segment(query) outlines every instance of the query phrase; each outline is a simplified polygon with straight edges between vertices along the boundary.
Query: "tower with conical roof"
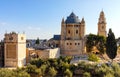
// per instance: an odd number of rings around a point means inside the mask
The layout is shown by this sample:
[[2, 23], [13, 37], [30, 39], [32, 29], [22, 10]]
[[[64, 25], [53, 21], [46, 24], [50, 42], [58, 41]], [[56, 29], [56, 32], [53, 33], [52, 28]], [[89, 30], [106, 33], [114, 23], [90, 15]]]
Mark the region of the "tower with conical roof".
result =
[[79, 16], [77, 16], [72, 12], [67, 18], [65, 21], [64, 18], [62, 19], [61, 26], [61, 45], [60, 43], [61, 53], [63, 55], [71, 55], [71, 56], [75, 55], [79, 55], [83, 53], [84, 49], [84, 43], [85, 45], [84, 41], [85, 29], [85, 21], [83, 17], [81, 21], [80, 21], [78, 17]]
[[106, 20], [105, 15], [103, 11], [103, 9], [100, 13], [99, 19], [98, 22], [98, 35], [106, 37]]

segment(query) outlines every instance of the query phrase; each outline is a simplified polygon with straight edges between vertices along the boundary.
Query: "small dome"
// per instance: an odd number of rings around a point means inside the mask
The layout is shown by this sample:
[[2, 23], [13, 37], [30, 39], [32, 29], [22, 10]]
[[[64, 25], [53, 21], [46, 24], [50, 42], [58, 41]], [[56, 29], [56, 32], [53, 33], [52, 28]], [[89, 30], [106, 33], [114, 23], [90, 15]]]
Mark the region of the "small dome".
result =
[[80, 23], [80, 21], [78, 17], [79, 16], [76, 16], [73, 12], [69, 15], [71, 16], [68, 16], [65, 22], [68, 23]]

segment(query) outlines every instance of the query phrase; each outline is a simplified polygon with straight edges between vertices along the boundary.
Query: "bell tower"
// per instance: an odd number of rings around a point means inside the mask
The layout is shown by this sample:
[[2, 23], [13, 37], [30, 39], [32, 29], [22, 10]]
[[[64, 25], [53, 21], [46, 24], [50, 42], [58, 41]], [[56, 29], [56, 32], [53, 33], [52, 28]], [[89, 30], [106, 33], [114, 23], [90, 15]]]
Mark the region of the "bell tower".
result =
[[101, 11], [100, 14], [98, 22], [98, 35], [106, 37], [106, 19], [103, 11]]

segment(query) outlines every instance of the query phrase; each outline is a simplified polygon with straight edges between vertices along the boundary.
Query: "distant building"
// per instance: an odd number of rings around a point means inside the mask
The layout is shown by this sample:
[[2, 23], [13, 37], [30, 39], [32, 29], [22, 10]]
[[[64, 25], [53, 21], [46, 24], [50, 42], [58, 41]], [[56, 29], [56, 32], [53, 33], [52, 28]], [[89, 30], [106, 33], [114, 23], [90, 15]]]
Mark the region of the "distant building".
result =
[[29, 48], [33, 48], [35, 46], [36, 40], [34, 39], [27, 39], [26, 42], [26, 47]]
[[106, 20], [105, 15], [103, 11], [101, 11], [100, 14], [98, 24], [98, 35], [106, 37], [107, 34], [106, 29]]
[[60, 47], [60, 43], [61, 35], [54, 35], [53, 38], [52, 37], [49, 41], [48, 39], [47, 45], [51, 48], [55, 48]]
[[85, 21], [83, 17], [81, 21], [80, 21], [78, 17], [79, 16], [76, 16], [73, 12], [69, 15], [71, 16], [68, 16], [66, 20], [62, 19], [61, 26], [61, 39], [60, 44], [61, 54], [66, 56], [70, 56], [68, 55], [72, 56], [76, 56], [81, 54], [84, 53], [85, 45], [85, 38], [84, 40], [85, 32]]
[[18, 34], [14, 32], [8, 34], [7, 33], [5, 34], [4, 43], [4, 60], [5, 58], [4, 63], [5, 65], [3, 66], [8, 67], [21, 67], [25, 65], [26, 65], [26, 38], [25, 34]]
[[26, 47], [28, 48], [41, 49], [49, 49], [49, 47], [47, 45], [47, 40], [46, 39], [40, 40], [39, 39], [39, 44], [36, 44], [36, 40], [34, 39], [27, 39], [26, 42]]
[[60, 48], [49, 49], [39, 50], [28, 48], [27, 49], [27, 55], [26, 53], [27, 63], [29, 63], [29, 61], [33, 58], [42, 58], [40, 59], [49, 58], [56, 58], [60, 57]]

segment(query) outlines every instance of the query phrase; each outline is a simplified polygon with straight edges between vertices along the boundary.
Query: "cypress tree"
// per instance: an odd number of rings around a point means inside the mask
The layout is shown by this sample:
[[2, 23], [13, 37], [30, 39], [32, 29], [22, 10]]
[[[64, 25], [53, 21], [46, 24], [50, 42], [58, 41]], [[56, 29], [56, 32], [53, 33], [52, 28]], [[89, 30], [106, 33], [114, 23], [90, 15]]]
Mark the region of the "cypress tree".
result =
[[36, 43], [36, 44], [40, 44], [39, 39], [40, 38], [37, 38]]
[[116, 57], [117, 53], [117, 45], [114, 34], [111, 29], [109, 29], [108, 38], [107, 36], [106, 45], [106, 53], [111, 60], [112, 58], [112, 62], [115, 57]]

